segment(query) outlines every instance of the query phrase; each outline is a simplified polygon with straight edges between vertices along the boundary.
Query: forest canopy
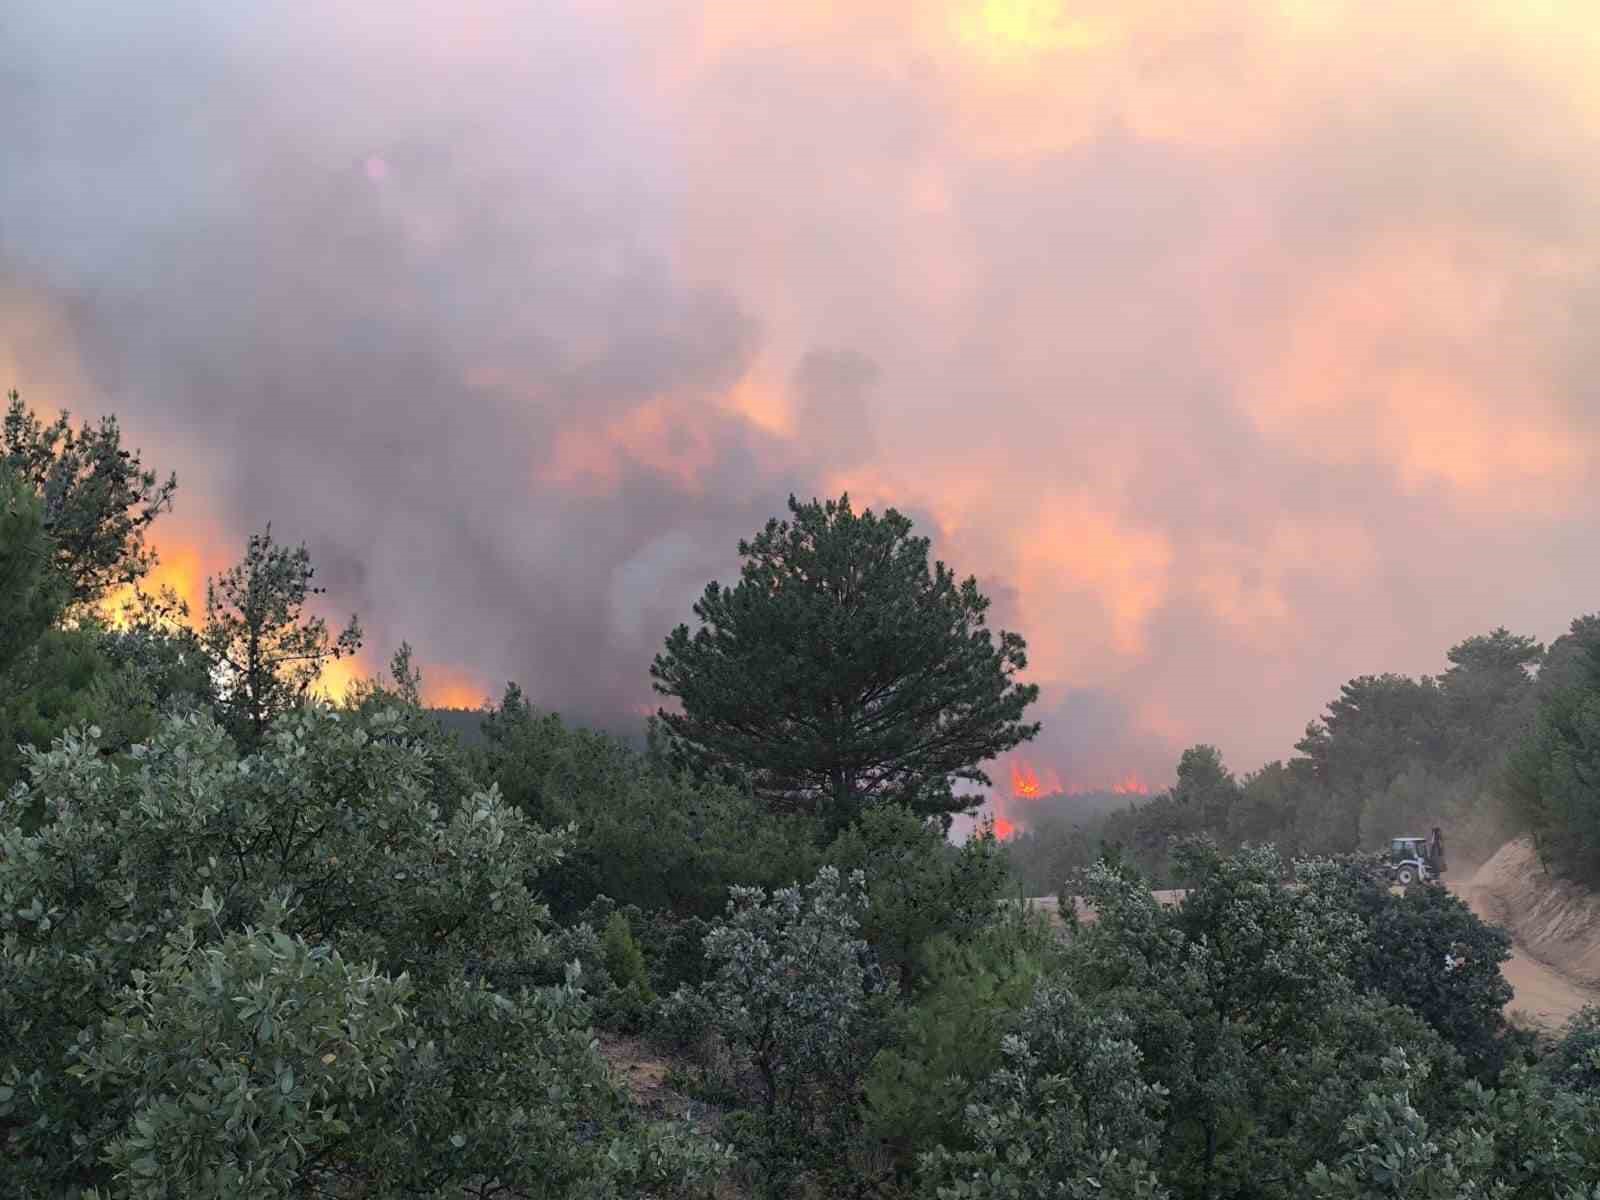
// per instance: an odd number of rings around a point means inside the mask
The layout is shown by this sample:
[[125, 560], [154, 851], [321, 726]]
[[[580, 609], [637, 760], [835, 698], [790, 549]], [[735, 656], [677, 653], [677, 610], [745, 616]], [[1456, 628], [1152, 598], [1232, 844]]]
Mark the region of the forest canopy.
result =
[[[956, 781], [981, 782], [986, 761], [1032, 737], [1022, 635], [987, 629], [987, 597], [929, 554], [904, 517], [797, 500], [748, 544], [739, 584], [715, 585], [642, 674], [673, 700], [643, 746], [570, 724], [512, 684], [482, 713], [430, 711], [411, 646], [396, 647], [387, 670], [328, 697], [322, 671], [361, 643], [361, 622], [325, 625], [306, 546], [263, 529], [209, 588], [204, 614], [142, 588], [156, 559], [144, 535], [177, 495], [122, 444], [120, 426], [38, 422], [13, 400], [0, 487], [0, 1194], [68, 1200], [335, 1197], [877, 1197], [1255, 1200], [1469, 1197], [1576, 1200], [1600, 1194], [1600, 1010], [1540, 1034], [1507, 1021], [1509, 938], [1438, 886], [1395, 887], [1362, 850], [1397, 820], [1530, 829], [1553, 870], [1595, 877], [1595, 618], [1548, 648], [1500, 629], [1452, 647], [1439, 677], [1366, 676], [1346, 684], [1288, 761], [1237, 777], [1211, 745], [1189, 748], [1167, 793], [1105, 812], [1094, 829], [1037, 830], [1007, 846], [985, 825], [960, 845], [947, 837]], [[1032, 878], [1087, 899], [1098, 919], [1052, 923], [1015, 897]], [[123, 587], [134, 593], [114, 619], [96, 604]], [[1160, 903], [1153, 881], [1185, 886], [1181, 904]]]

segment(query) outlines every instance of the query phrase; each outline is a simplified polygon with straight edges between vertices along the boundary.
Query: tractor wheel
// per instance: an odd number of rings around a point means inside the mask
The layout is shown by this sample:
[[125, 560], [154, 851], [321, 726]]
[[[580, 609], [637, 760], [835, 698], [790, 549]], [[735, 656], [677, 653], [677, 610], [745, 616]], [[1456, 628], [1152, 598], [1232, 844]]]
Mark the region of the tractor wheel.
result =
[[1403, 886], [1407, 886], [1414, 882], [1415, 876], [1413, 869], [1409, 866], [1402, 866], [1398, 871], [1396, 875], [1397, 882]]

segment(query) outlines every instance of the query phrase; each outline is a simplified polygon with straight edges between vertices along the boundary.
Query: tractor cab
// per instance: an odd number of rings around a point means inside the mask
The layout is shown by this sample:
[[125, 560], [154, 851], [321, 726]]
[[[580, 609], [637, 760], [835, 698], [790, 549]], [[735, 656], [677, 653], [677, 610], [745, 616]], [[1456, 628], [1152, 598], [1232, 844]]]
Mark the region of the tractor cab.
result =
[[1394, 881], [1403, 886], [1416, 882], [1425, 882], [1444, 873], [1444, 858], [1442, 836], [1437, 827], [1429, 838], [1407, 835], [1392, 838], [1389, 853], [1389, 870]]

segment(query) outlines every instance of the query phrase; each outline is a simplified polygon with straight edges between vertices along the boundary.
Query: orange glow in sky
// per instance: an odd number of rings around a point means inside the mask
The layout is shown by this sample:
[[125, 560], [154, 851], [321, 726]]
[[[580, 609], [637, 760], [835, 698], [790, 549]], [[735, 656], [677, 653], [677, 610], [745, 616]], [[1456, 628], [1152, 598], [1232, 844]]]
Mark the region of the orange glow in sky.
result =
[[[350, 0], [305, 23], [280, 6], [237, 6], [198, 26], [110, 6], [91, 37], [52, 17], [51, 0], [12, 0], [7, 12], [33, 120], [8, 163], [30, 186], [0, 190], [0, 380], [40, 411], [115, 412], [149, 465], [179, 473], [177, 508], [153, 528], [163, 561], [146, 586], [171, 585], [200, 617], [206, 576], [229, 566], [254, 526], [316, 547], [329, 620], [354, 608], [384, 639], [415, 644], [431, 702], [475, 706], [504, 679], [522, 679], [548, 707], [637, 718], [651, 657], [709, 580], [735, 577], [738, 545], [797, 492], [898, 509], [993, 600], [990, 625], [1024, 634], [1041, 737], [990, 768], [1008, 832], [1043, 798], [1089, 787], [1138, 796], [1164, 787], [1183, 746], [1215, 743], [1239, 772], [1284, 755], [1345, 679], [1370, 672], [1436, 673], [1450, 644], [1501, 625], [1548, 641], [1600, 597], [1600, 359], [1600, 10], [1589, 0], [698, 0], [517, 5], [498, 0]], [[152, 38], [183, 45], [155, 92], [127, 92]], [[382, 670], [385, 645], [329, 671], [329, 692]], [[155, 275], [129, 246], [171, 253]], [[172, 111], [218, 112], [216, 121], [172, 123]], [[293, 64], [337, 61], [353, 70], [307, 73]]]
[[317, 694], [334, 703], [341, 701], [354, 683], [369, 677], [369, 672], [363, 669], [360, 656], [351, 656], [332, 661], [325, 665], [315, 687]]
[[460, 709], [479, 709], [491, 702], [490, 689], [484, 682], [457, 668], [446, 665], [429, 665], [422, 669], [424, 703], [434, 707]]
[[[140, 583], [140, 591], [155, 599], [167, 588], [188, 606], [190, 624], [198, 626], [204, 619], [207, 580], [232, 566], [233, 553], [224, 534], [216, 526], [189, 515], [164, 514], [152, 527], [147, 542], [157, 555], [157, 564]], [[113, 624], [121, 624], [125, 616], [125, 607], [133, 600], [133, 589], [124, 587], [109, 597], [103, 607]]]

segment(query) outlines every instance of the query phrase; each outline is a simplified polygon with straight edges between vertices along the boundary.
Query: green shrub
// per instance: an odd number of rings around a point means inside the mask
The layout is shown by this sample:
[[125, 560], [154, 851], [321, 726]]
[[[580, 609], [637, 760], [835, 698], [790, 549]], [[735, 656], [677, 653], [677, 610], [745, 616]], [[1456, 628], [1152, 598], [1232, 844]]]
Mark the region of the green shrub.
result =
[[1319, 1161], [1307, 1174], [1302, 1193], [1314, 1200], [1434, 1200], [1438, 1198], [1492, 1197], [1496, 1200], [1593, 1200], [1600, 1191], [1600, 1098], [1551, 1087], [1548, 1082], [1520, 1069], [1509, 1070], [1494, 1091], [1472, 1081], [1462, 1091], [1462, 1109], [1448, 1125], [1429, 1118], [1420, 1097], [1434, 1086], [1429, 1068], [1396, 1049], [1383, 1063], [1383, 1074], [1344, 1125], [1338, 1155], [1331, 1166]]
[[1067, 1200], [1151, 1200], [1166, 1195], [1150, 1164], [1156, 1154], [1164, 1106], [1163, 1090], [1146, 1082], [1131, 1024], [1119, 1014], [1096, 1014], [1066, 987], [1052, 983], [1043, 986], [1022, 1016], [1018, 1033], [1005, 1037], [1000, 1050], [1005, 1064], [984, 1080], [965, 1116], [966, 1151], [937, 1147], [923, 1158], [924, 1178], [942, 1200], [1026, 1200], [1045, 1196]]
[[606, 924], [601, 940], [609, 987], [603, 997], [606, 1024], [629, 1031], [636, 1031], [644, 1026], [656, 999], [650, 988], [643, 953], [633, 937], [628, 920], [621, 912], [613, 912]]
[[[712, 965], [711, 978], [696, 992], [680, 991], [668, 1009], [689, 1010], [750, 1066], [756, 1078], [756, 1109], [734, 1115], [734, 1134], [755, 1169], [758, 1186], [769, 1196], [785, 1195], [803, 1171], [838, 1165], [856, 1124], [858, 1082], [875, 1046], [879, 1025], [869, 993], [868, 948], [857, 935], [859, 916], [866, 903], [866, 882], [859, 872], [846, 883], [832, 867], [825, 867], [805, 889], [784, 888], [769, 896], [760, 888], [734, 888], [726, 917], [706, 936], [706, 954]], [[879, 1000], [892, 993], [892, 985], [877, 992]]]
[[481, 777], [495, 783], [508, 800], [540, 823], [575, 827], [576, 835], [562, 861], [541, 876], [539, 892], [560, 919], [572, 919], [602, 896], [649, 911], [712, 918], [724, 908], [730, 884], [781, 887], [809, 877], [815, 872], [814, 823], [796, 815], [774, 815], [743, 791], [665, 771], [615, 738], [583, 729], [567, 729], [557, 716], [532, 709], [514, 684], [484, 723], [486, 743], [479, 755]]
[[648, 990], [648, 982], [643, 953], [633, 938], [629, 921], [621, 912], [614, 912], [607, 921], [602, 938], [606, 966], [613, 984], [623, 988], [637, 987]]
[[100, 1154], [121, 1195], [214, 1197], [291, 1195], [298, 1183], [333, 1183], [338, 1173], [315, 1164], [357, 1157], [355, 1144], [380, 1126], [382, 1103], [392, 1092], [410, 1018], [411, 985], [345, 962], [337, 952], [282, 932], [283, 911], [266, 913], [267, 927], [225, 934], [209, 945], [201, 935], [215, 931], [221, 908], [208, 888], [191, 923], [173, 934], [150, 970], [136, 970], [128, 987], [111, 996], [112, 1009], [91, 1041], [67, 1048], [68, 1073], [97, 1101], [109, 1137]]
[[[1245, 849], [1227, 856], [1202, 841], [1179, 842], [1173, 862], [1191, 888], [1181, 906], [1163, 907], [1142, 880], [1104, 866], [1090, 868], [1079, 885], [1097, 912], [1097, 920], [1072, 936], [1063, 982], [1098, 1013], [1120, 1014], [1140, 1052], [1144, 1081], [1162, 1088], [1171, 1101], [1155, 1164], [1162, 1182], [1180, 1196], [1209, 1197], [1241, 1194], [1290, 1200], [1305, 1170], [1333, 1149], [1343, 1122], [1381, 1075], [1383, 1057], [1399, 1046], [1416, 1062], [1455, 1069], [1453, 1052], [1416, 1013], [1363, 993], [1356, 979], [1371, 935], [1352, 898], [1320, 880], [1327, 864], [1295, 864], [1300, 887], [1285, 886], [1285, 865], [1271, 848]], [[1451, 1088], [1424, 1094], [1436, 1117], [1448, 1110]]]
[[705, 975], [703, 938], [712, 925], [701, 917], [680, 914], [668, 909], [645, 909], [636, 904], [619, 904], [602, 893], [579, 913], [578, 921], [603, 930], [615, 912], [626, 918], [630, 934], [641, 950], [652, 990], [669, 995], [682, 983], [699, 984]]
[[1583, 1008], [1568, 1021], [1559, 1040], [1545, 1060], [1544, 1067], [1548, 1074], [1564, 1086], [1586, 1092], [1600, 1092], [1600, 1005], [1589, 1004]]
[[1416, 1012], [1462, 1055], [1467, 1067], [1488, 1082], [1498, 1073], [1514, 1040], [1503, 1012], [1513, 993], [1500, 967], [1511, 955], [1511, 938], [1505, 931], [1481, 921], [1459, 897], [1441, 887], [1412, 887], [1399, 894], [1392, 892], [1383, 868], [1349, 860], [1336, 866], [1326, 865], [1309, 878], [1310, 886], [1326, 893], [1328, 902], [1359, 916], [1365, 929], [1351, 968], [1354, 985]]
[[940, 824], [893, 804], [868, 809], [829, 846], [825, 860], [845, 875], [861, 870], [868, 880], [868, 903], [861, 919], [861, 931], [882, 966], [903, 989], [914, 982], [923, 948], [940, 934], [965, 935], [989, 925], [1010, 875], [1003, 851], [991, 832], [978, 832], [958, 848], [948, 842]]
[[1052, 932], [1038, 920], [1019, 915], [1000, 920], [974, 937], [959, 941], [946, 934], [934, 940], [925, 951], [923, 980], [911, 1006], [897, 1024], [894, 1044], [878, 1052], [865, 1083], [866, 1133], [885, 1145], [903, 1175], [914, 1165], [917, 1154], [938, 1145], [957, 1147], [963, 1142], [963, 1114], [974, 1088], [1001, 1065], [1001, 1039], [1015, 1027], [1039, 980], [1059, 954]]
[[[91, 733], [30, 756], [30, 779], [0, 805], [0, 1084], [0, 1195], [70, 1196], [92, 1187], [102, 1194], [279, 1197], [359, 1183], [379, 1194], [427, 1194], [495, 1182], [548, 1197], [628, 1195], [634, 1168], [655, 1174], [689, 1142], [637, 1128], [593, 1048], [576, 967], [557, 985], [526, 987], [530, 977], [561, 978], [546, 915], [527, 883], [562, 852], [562, 837], [536, 829], [492, 792], [475, 794], [445, 820], [428, 798], [428, 752], [397, 733], [399, 718], [382, 712], [360, 719], [311, 708], [279, 721], [256, 754], [242, 760], [208, 718], [173, 718], [125, 763], [101, 755]], [[693, 1180], [716, 1148], [685, 1149], [683, 1181]], [[18, 819], [31, 810], [44, 818], [32, 833]]]

